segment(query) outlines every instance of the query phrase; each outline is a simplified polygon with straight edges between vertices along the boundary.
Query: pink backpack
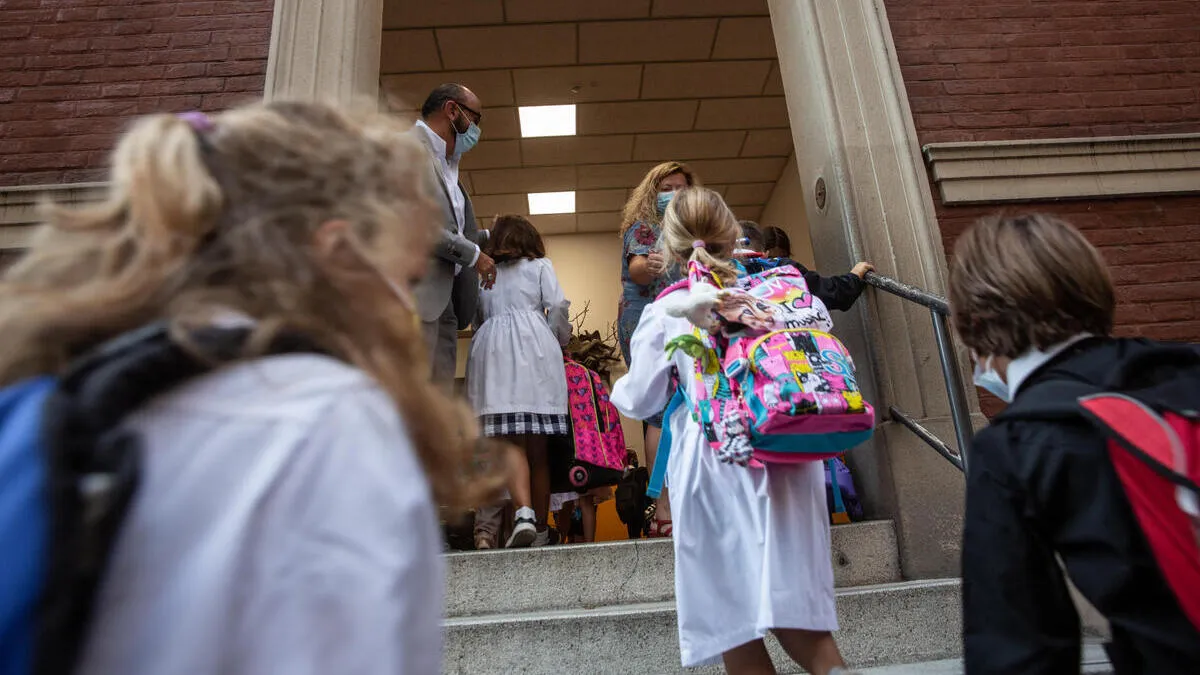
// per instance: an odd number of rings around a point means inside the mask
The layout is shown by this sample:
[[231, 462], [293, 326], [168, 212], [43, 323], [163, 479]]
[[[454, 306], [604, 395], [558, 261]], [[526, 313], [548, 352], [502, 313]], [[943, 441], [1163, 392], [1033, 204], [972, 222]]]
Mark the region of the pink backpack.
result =
[[610, 400], [608, 391], [598, 374], [569, 358], [564, 356], [574, 453], [573, 459], [567, 469], [567, 477], [573, 489], [581, 492], [596, 487], [615, 484], [622, 478], [626, 453], [626, 446], [618, 412]]
[[[723, 461], [744, 465], [754, 462], [777, 463], [822, 460], [835, 457], [872, 436], [875, 420], [874, 412], [859, 391], [852, 358], [843, 344], [829, 332], [833, 323], [823, 302], [811, 294], [802, 275], [794, 266], [783, 266], [740, 278], [735, 288], [725, 288], [706, 267], [691, 262], [688, 277], [665, 290], [656, 301], [665, 303], [667, 314], [689, 318], [696, 327], [691, 335], [678, 336], [667, 344], [667, 353], [682, 350], [694, 359], [697, 399], [689, 402], [708, 439]], [[681, 386], [672, 405], [679, 405], [685, 396]]]

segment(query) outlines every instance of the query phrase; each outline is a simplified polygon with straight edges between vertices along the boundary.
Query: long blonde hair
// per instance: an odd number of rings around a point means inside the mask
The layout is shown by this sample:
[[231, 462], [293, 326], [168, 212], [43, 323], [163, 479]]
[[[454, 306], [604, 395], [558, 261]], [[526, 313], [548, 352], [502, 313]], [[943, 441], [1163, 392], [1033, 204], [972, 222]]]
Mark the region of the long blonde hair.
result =
[[[300, 333], [334, 356], [368, 372], [397, 403], [436, 497], [442, 505], [464, 506], [480, 495], [474, 479], [478, 432], [473, 414], [432, 384], [420, 327], [378, 274], [380, 270], [402, 283], [419, 274], [436, 233], [433, 206], [426, 195], [426, 152], [391, 121], [374, 113], [360, 116], [319, 104], [276, 102], [227, 111], [199, 128], [175, 115], [155, 114], [138, 120], [119, 142], [114, 154], [107, 197], [100, 203], [75, 209], [51, 208], [29, 252], [0, 281], [1, 385], [35, 374], [61, 372], [70, 360], [103, 341], [154, 320], [168, 320], [174, 340], [187, 346], [190, 332], [222, 312], [238, 312], [256, 321], [243, 358], [258, 356], [281, 332]], [[318, 249], [317, 231], [331, 221], [344, 221], [347, 241], [356, 249], [336, 255]]]
[[689, 166], [681, 162], [669, 161], [655, 166], [647, 173], [638, 186], [634, 188], [624, 207], [622, 222], [619, 233], [622, 237], [634, 223], [641, 222], [658, 224], [660, 220], [657, 210], [657, 198], [660, 183], [666, 178], [677, 173], [684, 176], [689, 186], [697, 186], [701, 184]]
[[675, 260], [685, 264], [694, 260], [710, 268], [724, 284], [728, 284], [736, 280], [736, 271], [730, 260], [741, 232], [738, 220], [717, 192], [703, 187], [689, 187], [676, 193], [667, 208], [663, 218], [662, 236], [665, 248]]

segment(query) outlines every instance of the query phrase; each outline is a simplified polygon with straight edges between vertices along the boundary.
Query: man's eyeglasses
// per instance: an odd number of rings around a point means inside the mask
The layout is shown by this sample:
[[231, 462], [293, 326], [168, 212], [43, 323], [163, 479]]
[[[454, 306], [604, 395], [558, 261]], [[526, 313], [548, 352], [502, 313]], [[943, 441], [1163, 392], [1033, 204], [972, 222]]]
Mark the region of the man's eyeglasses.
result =
[[483, 116], [481, 112], [474, 110], [461, 102], [457, 101], [453, 102], [468, 113], [473, 123], [477, 125], [480, 124]]

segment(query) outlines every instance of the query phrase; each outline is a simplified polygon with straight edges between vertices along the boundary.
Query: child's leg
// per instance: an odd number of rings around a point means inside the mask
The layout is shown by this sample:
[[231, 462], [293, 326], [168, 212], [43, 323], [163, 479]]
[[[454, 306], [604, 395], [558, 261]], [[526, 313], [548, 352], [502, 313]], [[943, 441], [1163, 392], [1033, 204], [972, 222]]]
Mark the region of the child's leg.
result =
[[762, 639], [758, 639], [727, 651], [722, 654], [725, 670], [730, 675], [776, 675], [776, 671]]
[[570, 501], [564, 503], [560, 509], [555, 513], [555, 524], [560, 536], [561, 543], [571, 543], [570, 532], [571, 519], [575, 506], [575, 501]]
[[548, 440], [546, 435], [529, 435], [524, 437], [524, 447], [526, 451], [530, 480], [530, 494], [532, 501], [532, 506], [537, 514], [538, 529], [545, 529], [548, 519], [551, 492], [550, 487], [550, 475], [548, 461]]
[[506, 544], [506, 548], [523, 548], [532, 544], [536, 536], [536, 528], [537, 516], [531, 507], [530, 484], [530, 468], [526, 458], [526, 453], [522, 448], [525, 436], [510, 436], [503, 439], [507, 444], [505, 448], [505, 461], [509, 471], [509, 482], [508, 486], [514, 510], [514, 519], [512, 533]]
[[501, 438], [506, 444], [504, 451], [504, 460], [509, 473], [508, 488], [514, 508], [532, 507], [530, 491], [530, 468], [523, 450], [525, 436], [507, 436]]
[[579, 503], [582, 519], [583, 537], [583, 541], [589, 543], [595, 541], [595, 537], [597, 514], [596, 498], [591, 495], [583, 495], [580, 499]]
[[825, 631], [811, 631], [795, 629], [778, 629], [773, 631], [787, 654], [808, 672], [814, 675], [827, 675], [835, 667], [845, 667], [845, 663], [839, 651], [832, 633]]
[[[645, 425], [645, 454], [648, 468], [652, 471], [661, 435], [662, 429], [651, 425]], [[663, 523], [671, 521], [671, 511], [667, 488], [664, 487], [659, 498], [655, 500], [656, 506], [655, 519]], [[658, 532], [652, 532], [652, 536], [658, 534]]]

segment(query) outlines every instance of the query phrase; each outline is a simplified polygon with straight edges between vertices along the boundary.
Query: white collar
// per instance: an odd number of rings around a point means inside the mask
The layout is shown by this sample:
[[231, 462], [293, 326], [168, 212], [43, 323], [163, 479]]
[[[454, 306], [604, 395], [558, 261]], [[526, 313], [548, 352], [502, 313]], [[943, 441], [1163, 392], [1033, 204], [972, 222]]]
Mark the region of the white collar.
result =
[[447, 156], [447, 142], [423, 121], [419, 119], [415, 122], [415, 127], [423, 132], [429, 141], [431, 149], [438, 158], [450, 162], [458, 161], [459, 155]]
[[1044, 364], [1076, 343], [1093, 335], [1089, 333], [1081, 333], [1064, 341], [1048, 347], [1045, 351], [1034, 349], [1012, 360], [1008, 365], [1006, 378], [1009, 392], [1015, 397], [1024, 381]]

